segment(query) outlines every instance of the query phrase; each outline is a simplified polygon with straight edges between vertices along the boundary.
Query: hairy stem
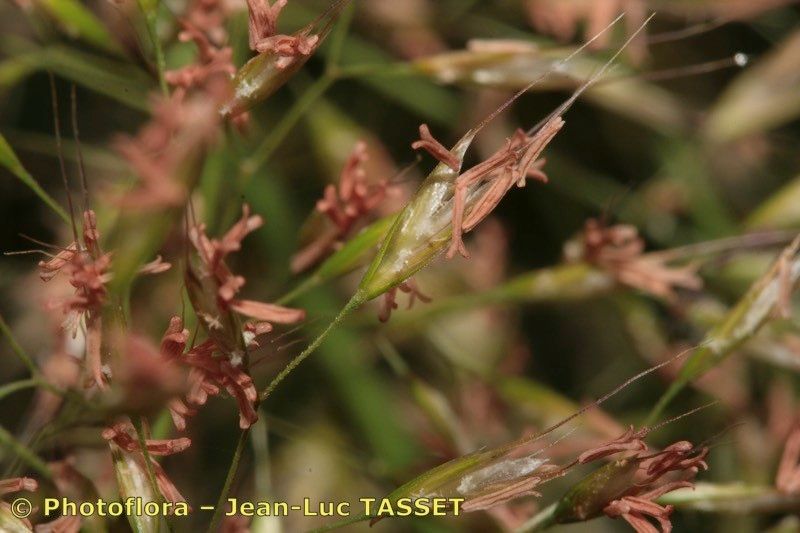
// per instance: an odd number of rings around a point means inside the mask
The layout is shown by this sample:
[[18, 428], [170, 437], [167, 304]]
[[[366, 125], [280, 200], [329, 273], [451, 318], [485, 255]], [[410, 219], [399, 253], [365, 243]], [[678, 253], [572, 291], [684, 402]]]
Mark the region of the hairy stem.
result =
[[326, 338], [351, 312], [364, 303], [363, 297], [360, 293], [356, 293], [335, 318], [304, 351], [297, 356], [278, 374], [261, 394], [260, 397], [261, 401], [265, 401], [274, 391], [281, 382], [290, 374], [307, 358], [319, 347]]

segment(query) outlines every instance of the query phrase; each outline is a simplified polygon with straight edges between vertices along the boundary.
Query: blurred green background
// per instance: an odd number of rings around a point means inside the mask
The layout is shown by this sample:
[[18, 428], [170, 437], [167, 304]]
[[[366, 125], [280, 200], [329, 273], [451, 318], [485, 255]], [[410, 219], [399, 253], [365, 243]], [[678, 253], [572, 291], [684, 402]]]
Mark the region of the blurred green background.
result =
[[[556, 420], [670, 354], [701, 339], [776, 256], [776, 247], [755, 250], [735, 248], [702, 260], [703, 289], [667, 302], [624, 288], [583, 295], [558, 290], [544, 299], [516, 297], [505, 303], [458, 302], [432, 316], [424, 304], [398, 311], [386, 326], [377, 321], [373, 307], [359, 311], [268, 400], [233, 492], [244, 498], [344, 500], [383, 495], [428, 468], [469, 451], [506, 442]], [[665, 0], [644, 5], [657, 12], [638, 55], [624, 54], [619, 66], [565, 114], [566, 127], [546, 152], [549, 184], [514, 189], [468, 243], [474, 258], [436, 261], [416, 279], [435, 306], [459, 295], [485, 292], [521, 274], [563, 263], [563, 244], [574, 238], [588, 218], [636, 225], [652, 251], [758, 232], [800, 228], [800, 158], [797, 150], [800, 98], [800, 10], [790, 2], [738, 11], [741, 2]], [[522, 0], [357, 0], [338, 63], [328, 63], [329, 43], [279, 92], [253, 109], [245, 133], [229, 128], [206, 160], [193, 198], [212, 235], [224, 233], [245, 201], [267, 221], [246, 243], [231, 265], [248, 278], [247, 293], [275, 302], [306, 278], [290, 273], [289, 262], [304, 238], [303, 226], [326, 184], [337, 181], [342, 164], [358, 138], [369, 142], [371, 178], [394, 180], [390, 199], [397, 208], [432, 164], [427, 155], [401, 175], [417, 159], [410, 146], [423, 122], [448, 146], [537, 73], [550, 69], [581, 42], [584, 20], [576, 20], [575, 37], [561, 44], [534, 22]], [[81, 140], [93, 202], [103, 226], [117, 210], [110, 198], [136, 180], [109, 144], [120, 133], [132, 133], [148, 119], [146, 95], [158, 89], [136, 6], [100, 1], [84, 4], [109, 32], [110, 41], [74, 26], [38, 0], [0, 5], [0, 130], [31, 175], [65, 206], [56, 153], [47, 70], [55, 74], [69, 172], [77, 189], [74, 143], [68, 129], [70, 85], [76, 84]], [[719, 405], [661, 429], [651, 437], [656, 446], [684, 438], [699, 443], [736, 423], [713, 447], [707, 481], [770, 484], [784, 438], [774, 396], [795, 405], [800, 355], [795, 323], [789, 320], [755, 337], [701, 386], [682, 396], [669, 411], [675, 415], [715, 398]], [[233, 402], [215, 399], [189, 423], [192, 448], [163, 462], [171, 478], [192, 503], [216, 500], [237, 435]], [[474, 164], [497, 148], [516, 126], [531, 127], [551, 111], [625, 39], [619, 27], [605, 50], [588, 50], [524, 96], [483, 134], [467, 159]], [[47, 295], [34, 273], [35, 255], [7, 255], [0, 264], [0, 312], [27, 351], [44, 362], [51, 337], [40, 308]], [[358, 282], [357, 274], [331, 281], [291, 302], [307, 310], [310, 318], [298, 329], [283, 328], [265, 339], [252, 372], [262, 386], [334, 316]], [[0, 170], [0, 249], [9, 252], [37, 248], [24, 234], [49, 243], [67, 243], [70, 229], [6, 169]], [[158, 339], [170, 315], [181, 312], [180, 268], [161, 277], [138, 281], [132, 291], [131, 326]], [[782, 521], [782, 513], [708, 513], [677, 511], [672, 519], [677, 531], [762, 531]], [[666, 372], [629, 387], [603, 408], [622, 424], [639, 424], [670, 381]], [[511, 518], [477, 513], [443, 520], [383, 520], [375, 531], [489, 531], [507, 528]], [[177, 67], [192, 58], [193, 47], [176, 39], [176, 17], [186, 8], [181, 1], [162, 2], [158, 28], [169, 66]], [[523, 519], [556, 498], [579, 477], [574, 473], [543, 488], [544, 496], [513, 503], [507, 513]], [[26, 391], [2, 400], [0, 422], [11, 431], [22, 430], [33, 393]], [[280, 22], [285, 31], [302, 26], [325, 8], [326, 2], [292, 0]], [[238, 66], [246, 59], [246, 11], [234, 4], [227, 26]], [[41, 454], [58, 459], [77, 442], [101, 449], [89, 430], [67, 432]], [[294, 516], [280, 521], [256, 521], [252, 531], [301, 531], [327, 522]], [[2, 382], [23, 378], [24, 370], [3, 346]], [[626, 530], [623, 522], [603, 519], [562, 529], [578, 531]], [[180, 223], [159, 247], [168, 260], [180, 260]], [[502, 42], [516, 53], [483, 54], [477, 40]], [[179, 530], [194, 531], [206, 518], [197, 515]], [[732, 64], [736, 53], [749, 57], [744, 69]]]

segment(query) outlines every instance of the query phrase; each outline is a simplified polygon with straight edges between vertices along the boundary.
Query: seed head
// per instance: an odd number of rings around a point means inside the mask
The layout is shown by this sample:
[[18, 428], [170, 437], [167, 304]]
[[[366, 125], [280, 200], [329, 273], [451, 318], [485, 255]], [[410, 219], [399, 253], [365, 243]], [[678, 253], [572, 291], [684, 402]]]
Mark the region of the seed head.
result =
[[385, 200], [388, 184], [385, 179], [373, 184], [369, 183], [364, 166], [368, 159], [366, 143], [358, 142], [343, 167], [340, 176], [338, 186], [328, 185], [325, 189], [323, 198], [316, 203], [316, 211], [325, 216], [329, 222], [327, 229], [321, 230], [316, 238], [292, 258], [292, 272], [301, 272], [316, 263], [338, 246], [344, 238], [351, 234], [358, 224], [370, 215]]
[[168, 83], [176, 88], [177, 97], [182, 98], [191, 90], [203, 90], [214, 78], [229, 79], [235, 74], [236, 69], [232, 61], [232, 49], [228, 47], [221, 47], [212, 43], [207, 34], [187, 20], [181, 20], [182, 32], [178, 35], [181, 41], [193, 41], [198, 51], [198, 57], [196, 62], [175, 70], [165, 72], [165, 79]]
[[[465, 154], [480, 128], [468, 132], [450, 152], [452, 157], [439, 157], [440, 162], [423, 183], [416, 194], [400, 214], [386, 236], [379, 252], [362, 280], [359, 290], [365, 300], [370, 300], [403, 283], [448, 247], [447, 256], [451, 257], [457, 252], [467, 255], [462, 239], [462, 233], [471, 230], [491, 212], [514, 185], [523, 185], [529, 174], [543, 181], [543, 176], [536, 166], [537, 158], [564, 124], [559, 115], [547, 120], [532, 136], [518, 131], [504, 147], [485, 161], [462, 173], [460, 169]], [[419, 146], [435, 155], [441, 150], [424, 138]]]
[[[257, 393], [254, 383], [244, 368], [242, 360], [237, 361], [211, 338], [184, 352], [189, 333], [183, 326], [182, 320], [178, 317], [173, 317], [162, 339], [161, 346], [161, 354], [165, 363], [179, 364], [190, 369], [188, 377], [188, 391], [184, 398], [174, 397], [168, 405], [175, 426], [180, 430], [186, 429], [186, 419], [196, 414], [196, 408], [205, 404], [210, 396], [218, 395], [224, 390], [236, 399], [240, 414], [240, 427], [247, 428], [258, 420], [256, 411]], [[247, 330], [253, 337], [270, 329], [249, 324]]]
[[567, 492], [557, 504], [555, 515], [557, 523], [567, 523], [587, 520], [604, 514], [613, 518], [622, 517], [639, 533], [655, 531], [648, 519], [656, 520], [664, 532], [670, 531], [669, 516], [673, 508], [658, 505], [654, 500], [668, 492], [682, 488], [694, 486], [692, 482], [698, 472], [709, 468], [705, 460], [708, 453], [708, 448], [697, 448], [687, 441], [678, 442], [658, 452], [648, 452], [647, 448], [637, 435], [643, 435], [642, 431], [636, 433], [632, 428], [620, 438], [603, 447], [588, 452], [580, 457], [578, 462], [585, 462], [614, 453], [625, 453], [629, 456], [614, 461], [590, 474]]
[[224, 116], [235, 116], [248, 110], [256, 104], [270, 96], [292, 78], [317, 49], [329, 33], [342, 10], [350, 0], [338, 0], [315, 20], [303, 28], [291, 35], [278, 34], [276, 27], [278, 16], [287, 0], [279, 0], [270, 5], [268, 0], [248, 0], [250, 48], [259, 53], [240, 69], [233, 80], [234, 94], [222, 105], [221, 110]]
[[245, 278], [233, 274], [225, 263], [225, 259], [229, 254], [240, 250], [242, 241], [248, 234], [257, 229], [263, 224], [263, 219], [257, 215], [250, 216], [249, 206], [245, 204], [242, 209], [242, 218], [220, 239], [212, 239], [206, 236], [204, 224], [197, 224], [190, 228], [189, 238], [196, 250], [199, 261], [197, 266], [187, 265], [186, 278], [188, 291], [193, 305], [204, 326], [219, 348], [230, 354], [243, 351], [242, 329], [233, 313], [237, 313], [264, 322], [286, 324], [297, 323], [305, 318], [305, 311], [256, 301], [238, 298], [237, 294], [245, 284]]

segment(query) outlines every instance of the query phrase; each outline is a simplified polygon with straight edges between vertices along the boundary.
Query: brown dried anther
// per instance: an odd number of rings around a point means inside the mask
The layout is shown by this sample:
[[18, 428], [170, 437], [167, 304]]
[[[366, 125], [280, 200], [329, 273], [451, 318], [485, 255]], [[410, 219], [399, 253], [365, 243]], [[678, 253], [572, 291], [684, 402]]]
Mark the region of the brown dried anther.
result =
[[658, 529], [653, 526], [649, 519], [655, 519], [663, 533], [668, 533], [673, 529], [669, 518], [673, 510], [673, 506], [662, 506], [646, 498], [631, 496], [627, 496], [612, 502], [604, 509], [604, 513], [611, 518], [623, 518], [638, 533], [657, 533]]
[[93, 211], [87, 210], [83, 215], [83, 246], [73, 243], [54, 258], [46, 263], [39, 264], [42, 280], [49, 281], [62, 270], [68, 277], [70, 285], [76, 289], [72, 296], [50, 303], [51, 308], [61, 310], [67, 317], [64, 327], [76, 336], [82, 321], [85, 325], [86, 347], [86, 364], [93, 381], [99, 388], [106, 388], [105, 375], [101, 359], [101, 350], [102, 308], [106, 301], [107, 295], [106, 284], [110, 281], [112, 276], [110, 272], [111, 254], [102, 254], [99, 247], [99, 234], [96, 224], [96, 217]]
[[225, 0], [194, 0], [185, 14], [186, 21], [194, 27], [208, 36], [211, 41], [218, 46], [223, 44], [227, 38], [227, 33], [224, 26], [228, 15], [225, 5]]
[[[25, 477], [15, 478], [0, 480], [0, 497], [4, 495], [21, 491], [28, 491], [30, 492], [38, 490], [38, 484], [34, 479]], [[0, 511], [16, 517], [16, 513], [12, 513], [11, 505], [0, 500]], [[17, 518], [25, 527], [25, 531], [33, 531], [33, 526], [27, 518]], [[14, 531], [20, 530], [14, 523]], [[8, 523], [3, 516], [3, 524]]]
[[38, 490], [38, 482], [31, 478], [21, 477], [0, 480], [0, 496], [3, 496], [12, 493], [23, 491], [32, 492]]
[[696, 449], [689, 441], [680, 441], [669, 446], [660, 452], [644, 459], [640, 464], [641, 471], [645, 473], [646, 477], [641, 484], [650, 484], [671, 472], [680, 472], [692, 479], [700, 471], [709, 469], [705, 459], [709, 452], [708, 448]]
[[182, 20], [183, 31], [179, 35], [180, 41], [193, 41], [198, 50], [198, 61], [178, 69], [165, 72], [165, 79], [169, 84], [178, 88], [176, 92], [182, 98], [190, 89], [203, 88], [212, 79], [217, 76], [221, 76], [229, 78], [235, 74], [236, 69], [232, 61], [232, 49], [228, 47], [218, 47], [212, 43], [206, 33], [186, 20]]
[[398, 308], [398, 304], [396, 301], [398, 291], [405, 293], [409, 295], [408, 309], [410, 309], [418, 299], [424, 303], [428, 303], [433, 300], [429, 297], [421, 292], [414, 280], [407, 280], [396, 287], [387, 291], [383, 296], [379, 313], [379, 320], [386, 323], [390, 318], [392, 312]]
[[40, 277], [43, 281], [47, 282], [54, 278], [73, 258], [77, 252], [77, 244], [73, 242], [49, 260], [47, 261], [41, 261], [37, 264], [40, 271]]
[[[249, 206], [245, 204], [242, 209], [242, 218], [220, 239], [211, 239], [206, 235], [204, 224], [198, 224], [190, 229], [189, 237], [200, 257], [205, 276], [212, 278], [217, 288], [216, 302], [221, 313], [232, 311], [265, 322], [285, 324], [292, 324], [305, 319], [305, 311], [256, 301], [236, 298], [238, 292], [245, 283], [245, 279], [232, 273], [224, 262], [226, 255], [241, 250], [241, 243], [244, 238], [263, 224], [263, 219], [257, 215], [250, 216]], [[215, 320], [212, 316], [207, 318], [207, 322]]]
[[656, 500], [665, 494], [678, 489], [693, 487], [693, 481], [700, 470], [706, 470], [708, 466], [705, 460], [709, 451], [707, 447], [697, 447], [686, 441], [681, 441], [656, 452], [648, 452], [642, 440], [648, 429], [636, 432], [631, 428], [618, 438], [606, 445], [583, 454], [576, 464], [616, 453], [627, 453], [627, 456], [608, 463], [579, 482], [558, 502], [554, 515], [556, 523], [569, 523], [588, 520], [604, 514], [612, 518], [624, 518], [638, 533], [670, 532], [672, 527], [669, 518], [673, 508], [659, 505]]
[[567, 259], [581, 259], [610, 273], [620, 283], [669, 300], [675, 300], [675, 288], [696, 290], [702, 287], [702, 281], [697, 274], [697, 266], [691, 265], [676, 268], [669, 266], [659, 256], [644, 254], [645, 243], [634, 226], [625, 225], [605, 226], [596, 219], [589, 219], [585, 225], [582, 238], [582, 249], [578, 257], [572, 257]]
[[[653, 455], [645, 456], [640, 451], [636, 483], [623, 495], [607, 504], [602, 511], [611, 518], [622, 518], [632, 526], [637, 533], [657, 533], [658, 529], [650, 522], [654, 519], [664, 533], [670, 533], [672, 526], [669, 517], [673, 509], [671, 506], [661, 506], [654, 501], [667, 493], [682, 488], [693, 488], [692, 481], [700, 470], [707, 470], [708, 466], [705, 460], [709, 450], [705, 448], [696, 449], [689, 441], [680, 441]], [[678, 479], [661, 479], [669, 475], [677, 475]]]
[[[108, 441], [112, 441], [123, 450], [130, 453], [142, 451], [139, 442], [133, 433], [134, 429], [130, 422], [119, 422], [107, 428], [102, 431], [102, 437]], [[145, 443], [148, 453], [155, 456], [165, 456], [179, 453], [187, 449], [191, 444], [191, 440], [187, 438], [179, 438], [177, 439], [147, 439]]]
[[353, 231], [357, 224], [362, 221], [383, 202], [386, 196], [388, 184], [386, 180], [381, 180], [374, 184], [369, 183], [363, 166], [369, 160], [366, 143], [358, 141], [341, 171], [338, 186], [329, 185], [325, 188], [323, 198], [316, 203], [316, 210], [330, 220], [332, 227], [327, 231], [322, 233], [292, 258], [292, 272], [301, 272], [317, 262], [330, 252]]
[[358, 142], [354, 148], [343, 168], [340, 177], [338, 188], [332, 185], [326, 187], [323, 199], [317, 202], [317, 210], [329, 217], [342, 235], [347, 234], [359, 218], [367, 214], [381, 203], [385, 197], [387, 184], [385, 179], [373, 186], [368, 183], [364, 165], [368, 160], [367, 148], [365, 142]]
[[277, 34], [277, 21], [280, 14], [283, 9], [287, 4], [289, 0], [276, 0], [272, 6], [268, 0], [247, 0], [249, 16], [248, 26], [249, 32], [249, 45], [252, 50], [256, 50], [258, 43], [262, 40], [273, 36]]
[[126, 161], [139, 178], [138, 185], [117, 201], [122, 207], [153, 210], [171, 208], [183, 205], [188, 194], [187, 172], [200, 155], [216, 140], [222, 120], [218, 107], [227, 100], [231, 91], [229, 74], [215, 62], [213, 67], [172, 73], [172, 81], [197, 89], [189, 94], [184, 88], [175, 91], [168, 97], [154, 96], [152, 106], [152, 119], [141, 128], [136, 136], [121, 135], [114, 142], [114, 148]]
[[225, 357], [215, 356], [216, 346], [213, 340], [207, 340], [189, 351], [181, 357], [181, 362], [192, 369], [190, 376], [190, 391], [187, 395], [187, 402], [191, 405], [203, 406], [207, 400], [208, 396], [218, 394], [224, 389], [235, 399], [239, 408], [240, 420], [240, 427], [245, 430], [259, 419], [255, 409], [258, 398], [258, 394], [251, 377], [240, 367], [236, 366]]
[[[504, 196], [515, 184], [520, 187], [524, 186], [527, 178], [531, 177], [546, 182], [546, 178], [537, 164], [539, 157], [549, 143], [564, 125], [563, 118], [556, 116], [547, 121], [536, 133], [531, 136], [519, 129], [503, 148], [483, 162], [463, 173], [455, 180], [452, 241], [446, 256], [451, 259], [457, 252], [465, 257], [469, 256], [462, 239], [463, 233], [471, 230], [492, 212]], [[470, 211], [466, 213], [468, 191], [475, 189], [484, 182], [488, 184]]]
[[274, 4], [270, 5], [269, 0], [247, 0], [249, 16], [249, 45], [252, 50], [259, 53], [272, 52], [279, 56], [276, 66], [282, 70], [291, 65], [297, 57], [312, 55], [321, 38], [317, 35], [300, 33], [296, 35], [288, 35], [278, 34], [277, 27], [277, 20], [282, 10], [286, 5], [288, 0], [276, 0]]
[[[189, 390], [184, 399], [176, 398], [170, 401], [168, 406], [175, 426], [180, 430], [184, 430], [186, 426], [186, 419], [197, 413], [194, 407], [205, 405], [209, 396], [218, 395], [223, 389], [236, 399], [240, 414], [240, 427], [246, 428], [257, 421], [256, 404], [258, 395], [254, 384], [247, 372], [223, 354], [213, 339], [207, 340], [184, 353], [189, 334], [179, 317], [173, 317], [162, 339], [161, 353], [166, 361], [175, 362], [190, 368], [189, 381]], [[254, 336], [272, 329], [268, 324], [252, 324], [245, 330]]]
[[156, 259], [146, 264], [139, 268], [138, 273], [145, 275], [150, 275], [162, 273], [167, 271], [172, 267], [171, 263], [165, 262], [159, 254]]
[[578, 461], [581, 465], [622, 452], [642, 452], [648, 449], [646, 443], [642, 440], [647, 433], [646, 429], [635, 431], [632, 425], [628, 430], [618, 438], [603, 445], [583, 453], [579, 456]]
[[[157, 440], [147, 439], [145, 443], [153, 473], [159, 490], [167, 501], [184, 503], [185, 499], [169, 478], [161, 465], [157, 462], [153, 456], [164, 456], [182, 452], [190, 446], [191, 442], [189, 438], [181, 438], [168, 440]], [[143, 463], [145, 456], [141, 449], [138, 439], [133, 435], [134, 429], [130, 422], [122, 422], [105, 429], [102, 434], [114, 451], [118, 448], [123, 452], [133, 455], [136, 460]]]
[[487, 491], [479, 497], [473, 498], [463, 503], [462, 508], [463, 512], [471, 512], [483, 510], [488, 510], [504, 504], [514, 499], [526, 496], [536, 496], [540, 498], [541, 494], [535, 490], [543, 481], [541, 477], [530, 477], [508, 484], [500, 485]]
[[460, 160], [445, 146], [433, 137], [427, 124], [422, 124], [419, 129], [420, 135], [420, 140], [416, 141], [411, 145], [414, 150], [425, 150], [437, 160], [445, 164], [457, 173], [460, 169]]

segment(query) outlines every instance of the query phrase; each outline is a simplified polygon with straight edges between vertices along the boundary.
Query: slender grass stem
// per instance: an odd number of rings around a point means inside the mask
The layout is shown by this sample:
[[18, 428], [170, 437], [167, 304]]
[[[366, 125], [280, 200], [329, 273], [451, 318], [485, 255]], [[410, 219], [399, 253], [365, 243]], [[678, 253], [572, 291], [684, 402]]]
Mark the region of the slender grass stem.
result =
[[40, 371], [33, 360], [21, 346], [17, 341], [8, 325], [0, 314], [0, 330], [14, 353], [29, 370], [31, 375], [38, 378], [40, 375]]
[[6, 384], [0, 387], [0, 400], [18, 391], [30, 388], [34, 388], [40, 386], [41, 382], [36, 378], [29, 378], [31, 379], [22, 380]]
[[242, 163], [240, 170], [241, 186], [246, 186], [252, 176], [256, 174], [269, 159], [304, 115], [307, 110], [329, 89], [336, 80], [334, 76], [327, 73], [316, 80], [302, 95], [282, 118], [251, 156]]
[[260, 397], [261, 401], [265, 401], [274, 391], [281, 382], [290, 374], [321, 345], [326, 338], [351, 312], [364, 303], [363, 297], [360, 293], [356, 293], [335, 318], [304, 351], [297, 356], [278, 374], [261, 394]]
[[285, 305], [296, 300], [296, 299], [317, 287], [322, 283], [321, 279], [315, 276], [312, 276], [299, 283], [296, 287], [276, 301], [275, 303], [279, 305]]
[[[56, 434], [62, 429], [69, 426], [71, 417], [74, 413], [77, 404], [90, 411], [98, 409], [95, 405], [91, 403], [83, 397], [73, 391], [64, 391], [49, 383], [40, 377], [36, 377], [37, 385], [63, 397], [70, 401], [66, 403], [54, 420], [48, 424], [35, 430], [31, 436], [26, 439], [26, 442], [18, 442], [20, 446], [34, 453], [38, 450], [41, 444], [44, 439]], [[5, 470], [1, 478], [14, 477], [15, 473], [24, 461], [21, 456], [17, 455]]]
[[671, 384], [667, 390], [659, 399], [649, 413], [644, 422], [645, 427], [655, 424], [662, 416], [667, 407], [683, 389], [684, 384], [677, 382]]
[[169, 91], [165, 77], [166, 63], [164, 54], [157, 30], [157, 14], [158, 0], [145, 2], [145, 0], [138, 0], [138, 4], [144, 16], [146, 29], [152, 44], [155, 58], [155, 64], [160, 88], [164, 95], [168, 95]]
[[336, 68], [339, 62], [347, 34], [353, 19], [355, 9], [353, 3], [349, 3], [344, 9], [340, 16], [338, 24], [331, 38], [330, 50], [327, 56], [326, 63], [326, 67], [330, 70]]
[[223, 516], [224, 508], [240, 463], [250, 432], [250, 428], [241, 431], [228, 472], [222, 489], [210, 524], [209, 523], [208, 533], [215, 533]]
[[0, 425], [0, 445], [11, 451], [15, 456], [16, 460], [28, 465], [33, 470], [46, 479], [52, 479], [52, 474], [46, 463], [37, 455], [22, 443], [20, 442], [7, 430]]
[[24, 168], [4, 136], [0, 133], [0, 166], [5, 167], [25, 185], [57, 215], [66, 223], [70, 223], [71, 220], [69, 214], [58, 203], [54, 198], [47, 193], [33, 176]]

